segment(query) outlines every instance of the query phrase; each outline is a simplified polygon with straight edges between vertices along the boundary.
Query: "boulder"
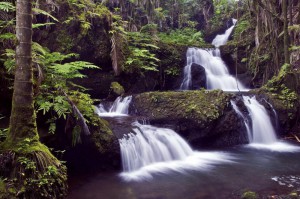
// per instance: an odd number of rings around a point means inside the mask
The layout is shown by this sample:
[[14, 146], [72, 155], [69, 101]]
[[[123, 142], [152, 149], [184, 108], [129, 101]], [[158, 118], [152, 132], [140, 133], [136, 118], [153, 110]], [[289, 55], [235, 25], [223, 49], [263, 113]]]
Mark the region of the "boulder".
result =
[[234, 111], [230, 103], [230, 99], [232, 98], [232, 94], [226, 93], [220, 90], [211, 91], [200, 90], [196, 91], [172, 92], [153, 92], [138, 94], [133, 97], [132, 112], [145, 117], [150, 121], [150, 123], [157, 126], [171, 128], [186, 138], [189, 143], [196, 147], [229, 146], [245, 143], [247, 142], [246, 131], [244, 126], [241, 120]]
[[193, 90], [197, 90], [201, 88], [206, 88], [206, 77], [205, 68], [202, 66], [195, 63], [192, 63], [191, 67], [192, 81], [191, 89]]

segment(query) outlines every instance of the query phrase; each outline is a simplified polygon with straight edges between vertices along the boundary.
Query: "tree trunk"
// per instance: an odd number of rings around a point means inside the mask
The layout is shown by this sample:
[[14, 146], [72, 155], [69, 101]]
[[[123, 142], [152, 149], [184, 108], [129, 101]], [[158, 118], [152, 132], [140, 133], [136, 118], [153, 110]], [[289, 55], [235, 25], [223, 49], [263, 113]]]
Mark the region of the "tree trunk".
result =
[[18, 42], [16, 49], [16, 67], [14, 83], [14, 89], [12, 103], [12, 108], [10, 120], [10, 124], [8, 138], [8, 142], [15, 143], [24, 139], [24, 138], [28, 138], [38, 140], [38, 136], [37, 131], [35, 114], [33, 100], [33, 82], [31, 46], [32, 42], [32, 7], [31, 0], [17, 0], [16, 7], [16, 34]]
[[290, 63], [289, 48], [289, 41], [288, 24], [288, 19], [287, 15], [288, 17], [287, 2], [288, 4], [287, 0], [283, 0], [282, 2], [282, 6], [284, 18], [284, 51], [285, 63], [288, 64]]

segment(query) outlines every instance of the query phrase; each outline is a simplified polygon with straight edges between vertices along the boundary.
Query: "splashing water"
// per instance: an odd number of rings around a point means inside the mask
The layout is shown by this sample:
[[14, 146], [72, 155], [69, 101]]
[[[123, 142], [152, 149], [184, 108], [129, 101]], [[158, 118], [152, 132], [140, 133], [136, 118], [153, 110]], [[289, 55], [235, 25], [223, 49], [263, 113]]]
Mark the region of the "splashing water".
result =
[[125, 138], [119, 139], [123, 168], [124, 172], [120, 175], [126, 180], [138, 180], [136, 181], [152, 178], [153, 173], [165, 173], [170, 171], [183, 172], [187, 169], [199, 170], [200, 169], [207, 169], [212, 166], [213, 163], [230, 161], [228, 154], [217, 152], [197, 152], [193, 151], [186, 141], [180, 137], [177, 133], [170, 129], [164, 128], [159, 128], [149, 125], [142, 125], [136, 122], [135, 121], [133, 131], [135, 132], [124, 136]]
[[234, 77], [230, 75], [226, 65], [222, 60], [220, 51], [218, 47], [227, 43], [229, 37], [235, 25], [237, 20], [233, 19], [233, 24], [224, 34], [216, 36], [212, 43], [216, 48], [212, 49], [188, 48], [186, 56], [187, 58], [187, 64], [184, 69], [184, 78], [181, 84], [180, 89], [185, 90], [191, 89], [192, 83], [192, 64], [194, 63], [204, 67], [207, 81], [206, 83], [207, 89], [213, 90], [214, 89], [220, 89], [226, 91], [248, 91], [248, 89], [239, 81]]
[[128, 116], [128, 112], [129, 106], [131, 102], [132, 98], [132, 96], [128, 96], [124, 98], [120, 97], [118, 97], [114, 102], [112, 106], [110, 107], [108, 111], [105, 108], [103, 104], [99, 104], [97, 108], [96, 106], [96, 113], [100, 116], [108, 117], [121, 116]]

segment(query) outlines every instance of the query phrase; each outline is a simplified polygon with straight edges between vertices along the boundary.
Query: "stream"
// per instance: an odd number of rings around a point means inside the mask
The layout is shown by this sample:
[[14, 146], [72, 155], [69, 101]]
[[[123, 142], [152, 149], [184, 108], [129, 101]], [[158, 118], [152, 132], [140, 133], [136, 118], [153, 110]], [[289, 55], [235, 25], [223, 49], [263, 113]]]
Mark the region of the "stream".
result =
[[254, 148], [247, 146], [239, 146], [221, 150], [218, 152], [207, 151], [204, 153], [217, 153], [230, 161], [224, 162], [220, 162], [213, 160], [204, 166], [197, 170], [189, 169], [182, 171], [176, 171], [174, 170], [161, 173], [156, 173], [150, 178], [139, 181], [125, 181], [118, 172], [99, 173], [85, 176], [72, 176], [71, 180], [68, 199], [93, 199], [97, 198], [112, 199], [189, 199], [214, 198], [218, 199], [239, 198], [243, 192], [249, 190], [254, 191], [261, 195], [272, 195], [287, 194], [294, 190], [300, 190], [300, 151], [296, 148], [290, 150], [291, 152], [276, 152], [269, 150], [263, 150]]
[[[300, 147], [279, 140], [276, 135], [276, 129], [273, 125], [269, 112], [255, 96], [248, 96], [242, 95], [242, 102], [247, 110], [243, 110], [238, 107], [235, 101], [231, 100], [231, 106], [243, 122], [247, 131], [249, 144], [227, 148], [217, 149], [209, 151], [201, 151], [193, 150], [189, 144], [174, 131], [170, 129], [157, 127], [147, 124], [139, 124], [130, 116], [128, 108], [133, 96], [119, 97], [108, 107], [101, 103], [97, 108], [97, 114], [101, 117], [108, 117], [123, 125], [119, 127], [123, 134], [117, 135], [120, 144], [123, 167], [123, 172], [102, 172], [81, 176], [70, 176], [69, 199], [93, 199], [97, 198], [110, 199], [227, 199], [241, 198], [242, 193], [250, 190], [258, 193], [260, 197], [288, 194], [292, 191], [300, 191]], [[212, 43], [216, 48], [210, 49], [189, 48], [187, 52], [187, 64], [184, 69], [184, 76], [180, 90], [190, 90], [192, 83], [192, 72], [191, 67], [194, 62], [205, 69], [207, 90], [221, 89], [225, 91], [248, 91], [249, 88], [244, 87], [242, 83], [229, 73], [226, 65], [221, 58], [218, 47], [226, 43], [237, 21], [232, 19], [233, 25], [227, 29], [225, 33], [217, 36]], [[264, 100], [271, 107], [273, 115], [277, 121], [277, 115], [271, 104]], [[275, 121], [276, 127], [279, 123]]]

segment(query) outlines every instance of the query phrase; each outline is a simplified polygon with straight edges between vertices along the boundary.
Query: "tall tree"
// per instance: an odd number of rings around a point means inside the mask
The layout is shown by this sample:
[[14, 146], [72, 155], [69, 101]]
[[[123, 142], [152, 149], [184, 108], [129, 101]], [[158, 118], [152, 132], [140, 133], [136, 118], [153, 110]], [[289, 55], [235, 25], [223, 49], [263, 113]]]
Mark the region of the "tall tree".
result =
[[31, 54], [32, 34], [32, 7], [31, 0], [17, 0], [16, 9], [16, 34], [18, 42], [16, 49], [16, 67], [14, 83], [14, 88], [12, 104], [12, 108], [10, 120], [10, 126], [9, 130], [8, 141], [15, 143], [29, 137], [37, 141], [38, 139], [35, 114], [33, 100], [33, 85], [32, 58]]
[[[16, 56], [16, 66], [14, 84], [14, 89], [12, 103], [12, 108], [8, 135], [6, 140], [3, 145], [5, 150], [11, 157], [10, 170], [4, 174], [6, 178], [18, 179], [15, 186], [18, 190], [21, 186], [23, 190], [16, 191], [18, 198], [64, 198], [66, 193], [66, 168], [61, 162], [54, 157], [46, 146], [40, 143], [37, 129], [35, 112], [34, 108], [33, 87], [32, 52], [32, 0], [17, 0], [16, 5], [16, 35], [17, 39]], [[49, 183], [42, 183], [44, 179]]]

